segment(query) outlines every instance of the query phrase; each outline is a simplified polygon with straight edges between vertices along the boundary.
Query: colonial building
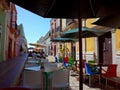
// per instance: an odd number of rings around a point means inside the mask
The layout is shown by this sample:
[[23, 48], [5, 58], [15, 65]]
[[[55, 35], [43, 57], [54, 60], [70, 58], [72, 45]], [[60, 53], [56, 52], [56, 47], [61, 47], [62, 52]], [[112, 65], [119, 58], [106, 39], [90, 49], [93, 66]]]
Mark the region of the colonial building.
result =
[[20, 33], [18, 29], [17, 28], [17, 13], [16, 9], [15, 4], [11, 3], [6, 3], [5, 0], [2, 0], [4, 1], [0, 3], [0, 61], [9, 60], [7, 59], [12, 58], [19, 55], [20, 51], [19, 48], [19, 46], [20, 42], [19, 44]]

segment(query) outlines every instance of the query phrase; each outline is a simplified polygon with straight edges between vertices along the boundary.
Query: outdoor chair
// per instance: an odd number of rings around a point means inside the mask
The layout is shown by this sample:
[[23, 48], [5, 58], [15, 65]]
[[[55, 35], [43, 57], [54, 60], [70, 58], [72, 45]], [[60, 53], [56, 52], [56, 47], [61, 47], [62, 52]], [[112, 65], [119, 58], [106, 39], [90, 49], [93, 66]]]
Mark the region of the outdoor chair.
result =
[[68, 67], [68, 56], [67, 56], [63, 58], [64, 63], [64, 67]]
[[[83, 74], [83, 80], [85, 81], [86, 76], [85, 73], [85, 67], [86, 59], [83, 59], [82, 62]], [[78, 64], [78, 68], [79, 70], [79, 66]]]
[[85, 68], [86, 59], [83, 59], [82, 62], [82, 67]]
[[55, 62], [58, 63], [60, 62], [58, 57], [56, 55], [55, 57]]
[[88, 63], [94, 66], [92, 66], [92, 67], [96, 67], [94, 65], [95, 63], [95, 61], [93, 60], [88, 60]]
[[102, 73], [102, 77], [106, 79], [106, 86], [107, 88], [108, 79], [115, 77], [117, 77], [117, 64], [109, 64], [107, 68], [107, 70], [102, 69], [103, 72], [106, 72], [104, 73]]
[[68, 57], [68, 66], [72, 66], [75, 65], [74, 58], [70, 57], [69, 59]]
[[69, 90], [69, 78], [70, 70], [66, 69], [62, 70], [58, 70], [53, 72], [52, 79], [52, 88], [57, 88], [62, 89]]
[[88, 60], [88, 62], [90, 65], [90, 67], [94, 69], [95, 71], [97, 67], [98, 66], [94, 65], [95, 63], [95, 61], [93, 60]]
[[100, 74], [101, 74], [99, 69], [97, 68], [92, 68], [89, 63], [85, 63], [85, 74], [89, 76], [89, 86], [91, 86], [91, 82], [92, 76], [97, 75], [99, 75], [99, 84], [100, 82]]
[[38, 89], [43, 90], [43, 73], [40, 71], [26, 70], [24, 70], [23, 75], [23, 86], [26, 87], [33, 89]]

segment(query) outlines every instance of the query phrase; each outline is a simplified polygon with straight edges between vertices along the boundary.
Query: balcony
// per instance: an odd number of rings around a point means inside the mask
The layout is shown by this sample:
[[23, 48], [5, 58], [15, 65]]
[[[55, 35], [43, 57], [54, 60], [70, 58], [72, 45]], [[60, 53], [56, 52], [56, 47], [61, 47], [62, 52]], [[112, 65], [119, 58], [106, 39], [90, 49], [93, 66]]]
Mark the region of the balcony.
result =
[[78, 27], [78, 24], [76, 20], [72, 19], [66, 19], [66, 30], [68, 30], [75, 27]]
[[66, 19], [66, 26], [68, 26], [76, 21], [73, 19]]

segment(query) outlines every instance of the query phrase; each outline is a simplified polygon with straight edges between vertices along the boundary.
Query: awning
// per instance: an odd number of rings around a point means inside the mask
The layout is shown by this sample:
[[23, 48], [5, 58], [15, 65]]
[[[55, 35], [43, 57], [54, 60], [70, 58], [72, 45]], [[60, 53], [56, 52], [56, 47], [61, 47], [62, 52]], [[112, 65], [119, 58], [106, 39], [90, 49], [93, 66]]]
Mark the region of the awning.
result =
[[37, 47], [45, 48], [46, 46], [42, 44], [38, 43], [29, 43], [29, 45]]
[[[83, 27], [82, 28], [82, 37], [84, 38], [97, 37], [102, 35], [106, 33], [107, 32], [109, 31], [105, 30], [98, 30], [93, 28]], [[77, 38], [78, 40], [79, 36], [79, 33], [78, 28], [74, 28], [72, 29], [61, 33], [61, 37], [68, 38]]]

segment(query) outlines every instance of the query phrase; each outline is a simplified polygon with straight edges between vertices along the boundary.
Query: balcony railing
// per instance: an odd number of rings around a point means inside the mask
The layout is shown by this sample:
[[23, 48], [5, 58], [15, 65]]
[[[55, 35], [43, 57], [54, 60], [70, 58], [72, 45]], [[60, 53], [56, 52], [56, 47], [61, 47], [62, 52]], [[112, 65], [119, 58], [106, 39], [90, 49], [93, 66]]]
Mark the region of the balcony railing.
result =
[[66, 26], [68, 26], [73, 23], [75, 23], [75, 20], [73, 19], [66, 19]]

